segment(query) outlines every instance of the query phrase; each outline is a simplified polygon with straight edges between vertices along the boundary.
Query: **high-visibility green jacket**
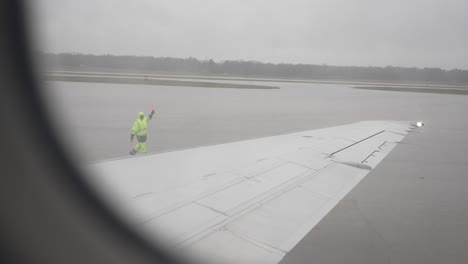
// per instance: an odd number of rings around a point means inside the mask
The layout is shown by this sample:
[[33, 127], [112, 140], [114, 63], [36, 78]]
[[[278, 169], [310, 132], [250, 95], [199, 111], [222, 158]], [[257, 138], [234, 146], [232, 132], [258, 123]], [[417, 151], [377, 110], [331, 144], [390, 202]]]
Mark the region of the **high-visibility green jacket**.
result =
[[142, 119], [140, 119], [140, 116], [144, 116], [144, 113], [142, 112], [141, 111], [138, 115], [138, 117], [134, 123], [133, 124], [131, 133], [132, 135], [143, 136], [147, 134], [147, 125], [149, 121], [152, 117], [152, 115], [148, 116], [150, 117], [145, 117]]

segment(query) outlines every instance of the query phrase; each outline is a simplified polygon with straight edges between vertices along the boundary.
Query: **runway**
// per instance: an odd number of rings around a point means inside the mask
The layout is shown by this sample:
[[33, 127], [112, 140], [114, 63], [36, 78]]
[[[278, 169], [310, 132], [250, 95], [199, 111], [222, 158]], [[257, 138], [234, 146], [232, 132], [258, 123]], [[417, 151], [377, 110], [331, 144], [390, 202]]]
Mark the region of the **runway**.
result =
[[[419, 133], [410, 133], [401, 144], [350, 193], [283, 259], [283, 263], [464, 263], [468, 257], [468, 253], [465, 249], [468, 238], [468, 143], [466, 137], [468, 130], [468, 97], [460, 95], [446, 95], [355, 90], [344, 84], [312, 84], [286, 83], [268, 84], [282, 87], [278, 90], [246, 90], [111, 84], [52, 82], [44, 94], [54, 118], [59, 137], [68, 147], [77, 163], [84, 163], [127, 156], [130, 126], [139, 111], [149, 112], [152, 103], [156, 103], [156, 115], [150, 126], [149, 151], [154, 153], [287, 133], [345, 124], [365, 120], [424, 120], [427, 126]], [[251, 82], [255, 84], [266, 84], [261, 82]]]

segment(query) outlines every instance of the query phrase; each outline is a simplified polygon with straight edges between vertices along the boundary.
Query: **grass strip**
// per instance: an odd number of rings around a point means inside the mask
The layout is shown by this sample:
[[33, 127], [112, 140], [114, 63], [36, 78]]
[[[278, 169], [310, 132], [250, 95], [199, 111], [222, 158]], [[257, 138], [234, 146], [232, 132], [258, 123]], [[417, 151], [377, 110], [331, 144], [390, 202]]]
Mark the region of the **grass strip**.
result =
[[196, 87], [213, 88], [221, 88], [244, 89], [279, 89], [279, 87], [271, 86], [258, 85], [225, 83], [209, 82], [187, 81], [172, 80], [158, 79], [134, 78], [101, 77], [89, 76], [66, 76], [46, 75], [42, 78], [47, 81], [56, 81], [79, 82], [102, 83], [132, 84], [147, 85], [174, 86]]
[[444, 94], [464, 95], [468, 95], [468, 89], [455, 89], [441, 88], [443, 89], [435, 88], [425, 88], [395, 87], [365, 87], [359, 86], [357, 87], [352, 87], [355, 89], [369, 90], [384, 91], [404, 92], [419, 93], [423, 93]]
[[468, 88], [466, 85], [453, 85], [431, 84], [409, 84], [387, 83], [384, 81], [373, 80], [357, 82], [350, 81], [328, 80], [309, 80], [287, 79], [278, 79], [274, 78], [270, 79], [247, 77], [227, 77], [199, 76], [181, 75], [173, 74], [175, 75], [143, 73], [121, 73], [99, 72], [93, 72], [81, 71], [77, 72], [69, 71], [49, 71], [45, 74], [57, 75], [78, 76], [88, 75], [91, 76], [111, 76], [122, 77], [120, 76], [133, 77], [159, 78], [180, 79], [204, 80], [227, 81], [252, 81], [265, 82], [288, 83], [299, 83], [322, 84], [336, 84], [359, 85], [374, 85], [396, 87], [414, 87], [423, 88], [427, 87], [440, 88]]

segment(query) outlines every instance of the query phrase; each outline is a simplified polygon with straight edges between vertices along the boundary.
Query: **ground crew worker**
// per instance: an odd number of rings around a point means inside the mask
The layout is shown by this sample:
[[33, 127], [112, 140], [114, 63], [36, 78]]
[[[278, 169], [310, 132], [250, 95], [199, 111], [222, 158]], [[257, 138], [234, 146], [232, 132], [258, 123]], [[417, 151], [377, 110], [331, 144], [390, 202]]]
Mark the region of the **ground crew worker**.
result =
[[[146, 118], [143, 112], [138, 113], [138, 117], [137, 119], [133, 124], [130, 137], [131, 141], [131, 145], [130, 145], [132, 149], [129, 154], [134, 155], [139, 151], [141, 150], [142, 153], [146, 153], [147, 128], [147, 124], [152, 118], [155, 112], [153, 107], [151, 114], [147, 117]], [[133, 141], [135, 134], [138, 142], [134, 148], [133, 147]]]

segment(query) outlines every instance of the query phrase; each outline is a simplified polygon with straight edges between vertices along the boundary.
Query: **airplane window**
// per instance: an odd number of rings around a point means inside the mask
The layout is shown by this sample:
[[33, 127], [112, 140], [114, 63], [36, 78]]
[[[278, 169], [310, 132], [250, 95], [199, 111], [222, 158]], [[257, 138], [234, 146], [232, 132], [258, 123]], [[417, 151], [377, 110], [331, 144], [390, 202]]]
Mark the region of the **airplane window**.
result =
[[218, 263], [343, 263], [378, 263], [387, 262], [414, 263], [467, 262], [468, 256], [464, 249], [468, 236], [462, 227], [467, 224], [467, 152], [468, 74], [467, 2], [455, 0], [403, 1], [338, 0], [248, 1], [221, 0], [97, 1], [42, 0], [29, 2], [30, 31], [35, 41], [34, 56], [38, 62], [42, 96], [60, 141], [84, 175], [84, 179], [102, 200], [144, 239], [185, 260]]

